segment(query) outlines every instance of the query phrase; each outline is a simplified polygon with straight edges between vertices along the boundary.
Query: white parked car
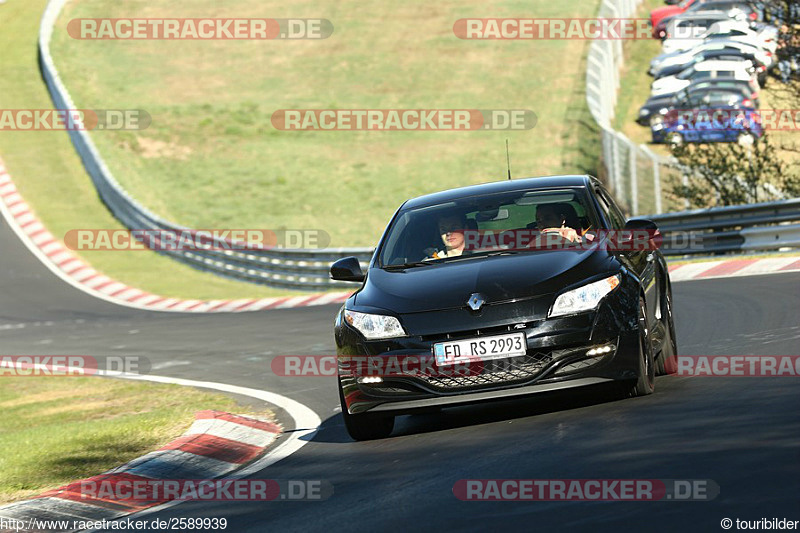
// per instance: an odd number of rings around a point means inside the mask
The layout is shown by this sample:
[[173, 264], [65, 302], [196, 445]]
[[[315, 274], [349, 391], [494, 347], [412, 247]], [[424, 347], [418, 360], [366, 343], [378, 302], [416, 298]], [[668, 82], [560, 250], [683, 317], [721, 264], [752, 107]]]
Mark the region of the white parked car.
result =
[[[716, 22], [708, 29], [696, 36], [678, 34], [665, 40], [662, 46], [662, 53], [670, 53], [675, 51], [692, 49], [696, 46], [714, 39], [726, 39], [752, 45], [774, 54], [777, 49], [777, 41], [778, 31], [776, 27], [768, 25], [761, 25], [755, 28], [751, 27], [750, 23], [743, 21], [728, 20], [726, 21]], [[769, 65], [774, 61], [771, 57]]]
[[651, 84], [651, 97], [674, 93], [686, 87], [693, 81], [701, 79], [711, 79], [721, 77], [731, 77], [739, 80], [756, 81], [756, 70], [750, 60], [737, 61], [719, 60], [710, 60], [701, 62], [689, 67], [677, 75], [664, 77], [656, 80]]
[[774, 64], [774, 55], [756, 46], [738, 41], [726, 39], [713, 39], [702, 43], [688, 50], [681, 50], [659, 55], [651, 61], [650, 73], [656, 77], [661, 77], [664, 70], [671, 70], [680, 65], [690, 66], [692, 61], [698, 62], [705, 60], [702, 58], [713, 59], [713, 55], [735, 56], [740, 55], [744, 59], [753, 59], [768, 69]]
[[713, 24], [731, 20], [726, 14], [719, 12], [702, 12], [699, 14], [691, 13], [687, 13], [676, 16], [669, 21], [666, 26], [664, 40], [677, 39], [688, 39], [697, 38], [708, 30]]

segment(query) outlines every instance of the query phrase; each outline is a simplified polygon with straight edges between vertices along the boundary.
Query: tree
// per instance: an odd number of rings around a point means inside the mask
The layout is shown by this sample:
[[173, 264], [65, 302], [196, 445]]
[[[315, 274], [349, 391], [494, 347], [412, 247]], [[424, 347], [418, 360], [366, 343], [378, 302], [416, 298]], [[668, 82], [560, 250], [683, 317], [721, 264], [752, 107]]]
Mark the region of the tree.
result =
[[800, 165], [786, 157], [786, 152], [777, 149], [767, 134], [751, 145], [743, 145], [736, 143], [682, 144], [672, 147], [672, 154], [687, 178], [685, 183], [675, 185], [667, 192], [676, 199], [687, 200], [695, 208], [733, 205], [774, 200], [788, 197], [800, 196]]

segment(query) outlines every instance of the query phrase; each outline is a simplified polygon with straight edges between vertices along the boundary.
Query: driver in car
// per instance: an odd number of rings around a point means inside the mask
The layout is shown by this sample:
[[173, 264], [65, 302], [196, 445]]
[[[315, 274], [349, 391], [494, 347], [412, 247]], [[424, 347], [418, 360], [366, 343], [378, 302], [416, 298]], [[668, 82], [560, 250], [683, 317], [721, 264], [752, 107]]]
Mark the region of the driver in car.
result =
[[433, 250], [428, 259], [440, 259], [450, 257], [462, 256], [465, 246], [465, 240], [464, 233], [467, 228], [467, 221], [464, 215], [453, 214], [440, 217], [438, 221], [438, 230], [445, 247], [443, 250]]
[[537, 227], [542, 234], [551, 233], [557, 233], [570, 242], [581, 242], [581, 238], [575, 229], [566, 225], [566, 221], [567, 217], [566, 213], [560, 213], [555, 204], [542, 204], [537, 207], [536, 214], [536, 223]]

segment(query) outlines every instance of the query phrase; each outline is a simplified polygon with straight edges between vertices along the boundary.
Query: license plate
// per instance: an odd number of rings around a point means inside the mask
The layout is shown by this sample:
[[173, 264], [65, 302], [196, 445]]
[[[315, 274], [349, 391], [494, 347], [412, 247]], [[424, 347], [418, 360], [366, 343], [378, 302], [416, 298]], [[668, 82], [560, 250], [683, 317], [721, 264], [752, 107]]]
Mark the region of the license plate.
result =
[[486, 361], [516, 356], [525, 355], [527, 346], [524, 332], [510, 334], [475, 338], [434, 344], [433, 351], [438, 366], [442, 366], [479, 360]]

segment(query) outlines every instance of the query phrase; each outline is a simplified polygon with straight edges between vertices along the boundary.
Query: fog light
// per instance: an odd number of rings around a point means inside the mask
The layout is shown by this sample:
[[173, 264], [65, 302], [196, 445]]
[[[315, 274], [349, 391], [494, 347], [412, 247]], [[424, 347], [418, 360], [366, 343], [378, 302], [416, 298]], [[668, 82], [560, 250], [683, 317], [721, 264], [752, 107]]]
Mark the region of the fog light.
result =
[[601, 356], [611, 352], [614, 348], [613, 345], [604, 345], [606, 346], [601, 346], [590, 349], [586, 353], [587, 356]]
[[358, 379], [358, 383], [361, 384], [369, 384], [380, 383], [383, 381], [381, 376], [367, 376], [365, 377], [359, 377]]

